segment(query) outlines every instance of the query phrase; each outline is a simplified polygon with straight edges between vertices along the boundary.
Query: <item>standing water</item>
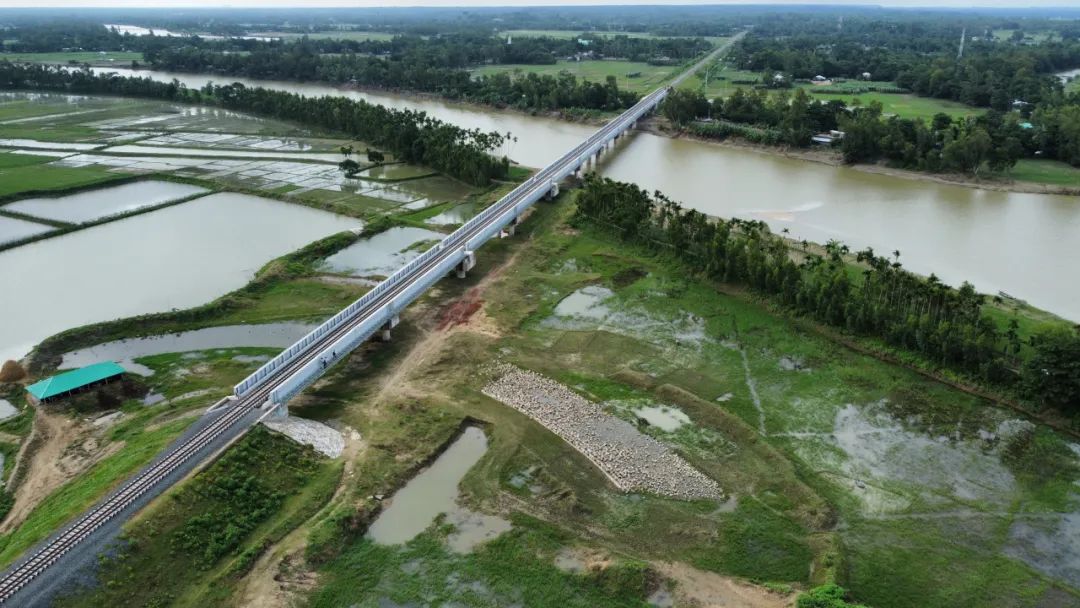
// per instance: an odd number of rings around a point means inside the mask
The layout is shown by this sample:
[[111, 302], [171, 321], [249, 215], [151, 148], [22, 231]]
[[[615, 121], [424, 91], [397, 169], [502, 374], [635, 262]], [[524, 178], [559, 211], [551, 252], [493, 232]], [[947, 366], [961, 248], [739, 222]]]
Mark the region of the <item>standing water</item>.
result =
[[390, 506], [380, 514], [368, 530], [367, 536], [377, 543], [389, 545], [409, 542], [428, 527], [440, 513], [446, 513], [446, 522], [455, 526], [455, 532], [447, 539], [452, 550], [465, 553], [475, 545], [490, 539], [510, 529], [510, 523], [502, 518], [476, 513], [458, 505], [458, 484], [465, 475], [480, 459], [487, 450], [487, 437], [480, 428], [469, 425], [455, 442], [441, 454], [432, 465], [411, 480], [393, 496]]
[[[1060, 315], [1080, 321], [1080, 281], [1043, 280], [1045, 276], [1069, 276], [1080, 263], [1075, 235], [1080, 234], [1080, 202], [1074, 197], [987, 191], [877, 174], [699, 142], [639, 133], [619, 144], [600, 169], [606, 176], [635, 183], [649, 191], [658, 189], [688, 207], [723, 217], [735, 216], [765, 220], [775, 231], [787, 227], [793, 236], [823, 243], [835, 237], [858, 249], [870, 245], [880, 253], [901, 250], [904, 266], [921, 273], [933, 272], [951, 285], [967, 279], [983, 292], [1006, 291]], [[542, 167], [558, 158], [590, 136], [597, 128], [553, 119], [386, 93], [368, 93], [309, 83], [255, 80], [229, 77], [244, 84], [310, 95], [339, 95], [392, 107], [426, 111], [428, 115], [462, 127], [511, 133], [519, 140], [496, 152], [527, 166]], [[211, 76], [108, 68], [95, 70], [171, 82], [174, 78], [195, 89], [215, 79]]]
[[0, 361], [25, 356], [35, 344], [52, 334], [82, 325], [135, 315], [197, 306], [244, 285], [268, 261], [330, 234], [361, 227], [361, 221], [279, 201], [234, 193], [218, 193], [179, 205], [0, 252], [0, 285], [4, 286], [0, 300]]

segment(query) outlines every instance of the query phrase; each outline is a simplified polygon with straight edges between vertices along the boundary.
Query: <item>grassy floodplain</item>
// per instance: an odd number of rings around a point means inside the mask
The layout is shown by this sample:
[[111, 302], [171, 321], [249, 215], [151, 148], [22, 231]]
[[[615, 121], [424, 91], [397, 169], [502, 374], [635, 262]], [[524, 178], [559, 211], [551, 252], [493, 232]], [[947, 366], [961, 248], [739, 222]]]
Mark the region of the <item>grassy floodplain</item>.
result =
[[1021, 159], [1010, 172], [1010, 176], [1015, 180], [1075, 187], [1080, 188], [1080, 168], [1074, 167], [1063, 162], [1051, 160], [1027, 159]]
[[[691, 278], [679, 266], [591, 231], [568, 227], [572, 195], [537, 209], [517, 238], [494, 242], [483, 251], [478, 269], [465, 281], [447, 281], [408, 311], [391, 344], [368, 344], [292, 405], [294, 414], [357, 428], [368, 447], [350, 461], [355, 475], [324, 508], [300, 526], [283, 580], [314, 568], [321, 584], [309, 601], [315, 606], [407, 604], [435, 599], [475, 605], [584, 606], [645, 606], [648, 595], [669, 584], [658, 570], [665, 562], [769, 583], [778, 590], [838, 579], [871, 606], [996, 606], [1080, 605], [1067, 573], [1028, 546], [1028, 541], [1054, 542], [1054, 531], [1072, 507], [1068, 489], [1080, 473], [1066, 438], [910, 371], [850, 351], [817, 333], [814, 327], [770, 311], [747, 294]], [[674, 447], [734, 497], [722, 506], [616, 493], [589, 462], [532, 421], [481, 394], [498, 360], [543, 373], [634, 423], [641, 408], [660, 405], [681, 411], [690, 421], [673, 432], [639, 422], [639, 429]], [[406, 546], [380, 546], [360, 537], [380, 506], [374, 494], [390, 494], [450, 438], [465, 418], [484, 421], [492, 447], [461, 483], [468, 508], [508, 518], [514, 529], [466, 554], [456, 553], [444, 545], [453, 528], [437, 521]], [[221, 585], [212, 585], [179, 554], [158, 554], [156, 571], [182, 573], [168, 584], [179, 605], [240, 605], [257, 571], [246, 574], [263, 537], [252, 532], [207, 567]], [[564, 571], [555, 563], [569, 553], [605, 564], [595, 571]], [[477, 301], [482, 308], [458, 326], [445, 321], [457, 301]], [[141, 592], [121, 568], [113, 574], [107, 595]], [[595, 294], [579, 315], [560, 308], [568, 295]], [[316, 476], [296, 492], [326, 495], [325, 477]], [[155, 520], [152, 512], [130, 526], [136, 537]], [[685, 579], [672, 588], [694, 589]]]

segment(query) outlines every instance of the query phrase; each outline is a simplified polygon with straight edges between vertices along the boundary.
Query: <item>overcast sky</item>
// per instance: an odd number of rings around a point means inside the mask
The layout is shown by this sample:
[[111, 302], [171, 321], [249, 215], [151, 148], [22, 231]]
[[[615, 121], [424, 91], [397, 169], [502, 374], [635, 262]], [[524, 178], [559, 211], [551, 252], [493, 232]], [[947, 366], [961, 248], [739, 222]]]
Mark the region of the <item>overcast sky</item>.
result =
[[490, 0], [36, 0], [0, 0], [0, 7], [127, 7], [131, 8], [180, 7], [248, 8], [255, 7], [375, 7], [398, 6], [524, 6], [551, 5], [702, 4], [796, 4], [860, 5], [873, 4], [886, 6], [911, 7], [1080, 7], [1080, 0], [880, 0], [875, 2], [864, 0], [755, 0], [750, 1], [712, 0]]

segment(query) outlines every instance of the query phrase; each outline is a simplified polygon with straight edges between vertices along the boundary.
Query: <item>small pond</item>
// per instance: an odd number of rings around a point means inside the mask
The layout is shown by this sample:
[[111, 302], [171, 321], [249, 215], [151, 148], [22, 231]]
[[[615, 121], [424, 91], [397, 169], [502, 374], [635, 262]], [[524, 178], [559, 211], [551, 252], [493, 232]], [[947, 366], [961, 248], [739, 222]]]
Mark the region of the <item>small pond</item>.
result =
[[407, 543], [431, 525], [439, 514], [446, 514], [445, 522], [454, 525], [455, 530], [448, 539], [449, 547], [456, 552], [468, 552], [476, 545], [491, 539], [510, 529], [511, 523], [504, 519], [471, 511], [457, 504], [459, 482], [480, 459], [488, 448], [487, 439], [482, 429], [471, 426], [466, 428], [459, 438], [436, 459], [434, 463], [411, 480], [393, 496], [392, 501], [369, 528], [367, 536], [377, 543], [387, 545]]
[[442, 234], [434, 231], [411, 227], [395, 227], [358, 242], [328, 257], [323, 264], [324, 270], [357, 276], [388, 276], [421, 254], [427, 247], [416, 246], [426, 241], [444, 238]]
[[[202, 328], [184, 332], [114, 341], [64, 354], [59, 369], [72, 369], [103, 361], [115, 361], [131, 372], [148, 376], [154, 372], [149, 368], [133, 361], [137, 358], [166, 353], [174, 353], [238, 347], [287, 347], [306, 335], [315, 325], [300, 323], [269, 323], [267, 324], [237, 325]], [[260, 362], [266, 358], [252, 355], [237, 355], [234, 360], [249, 362]]]

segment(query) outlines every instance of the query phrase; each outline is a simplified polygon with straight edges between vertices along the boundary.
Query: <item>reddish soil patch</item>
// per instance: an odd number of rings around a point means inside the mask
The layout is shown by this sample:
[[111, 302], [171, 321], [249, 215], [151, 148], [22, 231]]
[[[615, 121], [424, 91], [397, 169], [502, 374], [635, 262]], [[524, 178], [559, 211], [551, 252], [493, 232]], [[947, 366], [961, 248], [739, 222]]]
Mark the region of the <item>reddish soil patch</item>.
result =
[[482, 307], [484, 302], [480, 297], [480, 291], [477, 286], [467, 291], [462, 298], [454, 302], [441, 313], [438, 328], [440, 330], [444, 330], [450, 327], [467, 323], [472, 316]]

